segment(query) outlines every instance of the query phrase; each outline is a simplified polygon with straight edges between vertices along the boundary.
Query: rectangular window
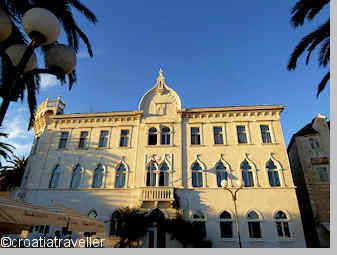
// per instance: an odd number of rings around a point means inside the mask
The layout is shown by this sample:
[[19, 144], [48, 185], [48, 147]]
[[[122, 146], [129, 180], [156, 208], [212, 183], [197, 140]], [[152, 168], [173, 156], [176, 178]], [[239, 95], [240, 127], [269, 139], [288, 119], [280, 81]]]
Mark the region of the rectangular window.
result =
[[101, 131], [100, 136], [99, 143], [99, 147], [107, 147], [108, 139], [108, 131]]
[[213, 127], [214, 135], [214, 143], [217, 144], [223, 144], [223, 140], [222, 127]]
[[261, 235], [260, 222], [248, 222], [249, 232], [249, 237], [252, 238], [259, 238], [263, 237]]
[[87, 131], [82, 131], [80, 135], [79, 148], [85, 148], [87, 147], [88, 133]]
[[67, 140], [68, 140], [69, 132], [61, 132], [60, 140], [59, 141], [59, 145], [58, 147], [59, 149], [66, 148]]
[[233, 237], [232, 228], [232, 222], [230, 221], [226, 222], [220, 222], [221, 237], [224, 238], [231, 238]]
[[327, 167], [318, 167], [317, 169], [320, 179], [320, 181], [328, 181], [329, 179], [328, 174]]
[[120, 145], [120, 147], [127, 147], [129, 143], [129, 130], [121, 130]]
[[191, 129], [191, 144], [194, 145], [200, 145], [200, 133], [199, 128], [193, 127]]
[[238, 143], [241, 144], [247, 144], [247, 140], [245, 126], [237, 126], [237, 127]]
[[271, 137], [269, 127], [268, 125], [260, 125], [261, 132], [262, 138], [263, 143], [271, 143]]

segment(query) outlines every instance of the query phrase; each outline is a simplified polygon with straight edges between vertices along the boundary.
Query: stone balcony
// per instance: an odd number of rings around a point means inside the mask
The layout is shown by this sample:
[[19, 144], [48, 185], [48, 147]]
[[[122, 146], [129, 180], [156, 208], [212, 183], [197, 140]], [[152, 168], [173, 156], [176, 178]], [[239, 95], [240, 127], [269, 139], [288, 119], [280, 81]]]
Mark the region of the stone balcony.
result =
[[141, 189], [140, 199], [142, 202], [142, 207], [157, 207], [161, 205], [171, 206], [171, 205], [174, 200], [174, 187], [145, 187]]

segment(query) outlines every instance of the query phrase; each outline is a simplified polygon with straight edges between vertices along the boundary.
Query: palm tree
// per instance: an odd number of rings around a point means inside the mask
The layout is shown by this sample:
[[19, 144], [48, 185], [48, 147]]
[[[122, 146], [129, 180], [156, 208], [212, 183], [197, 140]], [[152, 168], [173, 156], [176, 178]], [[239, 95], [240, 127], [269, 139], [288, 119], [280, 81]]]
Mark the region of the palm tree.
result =
[[[14, 146], [11, 145], [7, 143], [0, 142], [0, 157], [1, 157], [6, 160], [8, 160], [10, 157], [9, 153], [12, 154], [13, 152]], [[1, 133], [0, 131], [0, 137], [2, 137], [7, 138], [8, 136], [9, 135], [5, 133]], [[0, 168], [1, 166], [1, 161], [0, 163]]]
[[27, 164], [28, 159], [23, 156], [21, 158], [15, 155], [13, 160], [8, 160], [7, 162], [13, 165], [8, 166], [5, 166], [1, 167], [0, 176], [0, 190], [7, 190], [5, 191], [12, 189], [21, 185], [21, 181], [24, 174], [25, 168]]
[[[0, 44], [0, 57], [2, 57], [0, 64], [0, 73], [2, 81], [2, 85], [13, 83], [13, 76], [8, 57], [4, 52], [6, 48], [14, 44], [27, 44], [27, 42], [20, 26], [22, 18], [25, 12], [32, 8], [38, 7], [47, 9], [53, 13], [58, 19], [67, 37], [68, 45], [74, 49], [76, 53], [79, 51], [79, 38], [84, 42], [91, 57], [93, 56], [93, 52], [89, 40], [85, 34], [76, 23], [73, 16], [72, 9], [75, 9], [85, 16], [91, 23], [95, 24], [97, 20], [96, 16], [90, 10], [77, 0], [57, 0], [53, 1], [49, 0], [9, 0], [5, 1], [0, 1], [0, 7], [10, 18], [13, 25], [13, 30], [11, 36]], [[30, 119], [28, 129], [29, 129], [33, 126], [34, 118], [34, 113], [36, 109], [36, 94], [39, 92], [40, 80], [39, 74], [35, 73], [24, 79], [19, 79], [14, 90], [11, 91], [11, 95], [16, 95], [14, 100], [7, 98], [2, 94], [3, 100], [0, 111], [6, 113], [10, 101], [17, 101], [19, 98], [23, 100], [25, 90], [27, 93], [27, 99], [30, 111]], [[69, 91], [76, 80], [76, 70], [67, 75], [69, 87]], [[66, 83], [66, 77], [64, 76], [58, 76], [62, 84]], [[48, 50], [51, 45], [42, 47], [42, 55]]]
[[[320, 26], [314, 31], [302, 38], [302, 39], [295, 48], [292, 53], [289, 60], [287, 68], [289, 71], [296, 69], [296, 65], [297, 61], [302, 54], [307, 50], [306, 64], [308, 65], [311, 54], [319, 44], [320, 46], [319, 57], [318, 62], [320, 67], [325, 67], [329, 64], [330, 56], [330, 17], [324, 24]], [[296, 28], [303, 25], [306, 18], [309, 21], [313, 20], [319, 12], [323, 9], [325, 5], [329, 4], [330, 0], [299, 0], [294, 6], [291, 11], [292, 16], [291, 19], [291, 24]], [[324, 76], [318, 86], [317, 97], [325, 89], [326, 85], [330, 78], [330, 70]]]

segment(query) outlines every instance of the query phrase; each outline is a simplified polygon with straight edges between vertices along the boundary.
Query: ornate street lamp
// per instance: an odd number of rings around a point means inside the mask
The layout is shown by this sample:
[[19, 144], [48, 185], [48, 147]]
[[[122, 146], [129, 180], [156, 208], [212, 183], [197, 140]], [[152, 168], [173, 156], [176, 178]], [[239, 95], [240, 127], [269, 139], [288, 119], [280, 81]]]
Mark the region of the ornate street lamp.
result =
[[[70, 73], [75, 69], [76, 61], [76, 53], [71, 47], [56, 42], [60, 33], [60, 25], [56, 16], [48, 10], [43, 8], [32, 8], [25, 13], [22, 18], [22, 22], [23, 30], [31, 40], [30, 44], [27, 46], [24, 44], [15, 44], [8, 47], [1, 55], [3, 59], [2, 64], [6, 64], [6, 73], [1, 74], [2, 82], [0, 89], [0, 95], [3, 99], [0, 109], [0, 127], [2, 123], [10, 102], [17, 100], [21, 92], [25, 89], [18, 81], [24, 81], [28, 78], [41, 73], [46, 73], [55, 75], [58, 80], [65, 81], [65, 75]], [[5, 41], [11, 35], [13, 27], [9, 17], [4, 11], [0, 9], [0, 42]], [[37, 62], [34, 50], [41, 46], [45, 46], [47, 49], [45, 56], [45, 64], [46, 68], [37, 68]], [[6, 75], [6, 79], [3, 78]]]
[[[236, 203], [237, 199], [237, 192], [241, 189], [243, 188], [242, 182], [239, 179], [237, 182], [237, 186], [236, 188], [232, 188], [228, 187], [228, 183], [227, 180], [224, 179], [221, 183], [221, 185], [225, 190], [229, 191], [232, 197], [232, 199], [234, 203], [235, 214], [236, 222], [236, 229], [238, 236], [239, 247], [242, 248], [241, 237], [240, 238], [239, 225], [239, 220], [238, 216]], [[234, 189], [234, 193], [233, 191]]]

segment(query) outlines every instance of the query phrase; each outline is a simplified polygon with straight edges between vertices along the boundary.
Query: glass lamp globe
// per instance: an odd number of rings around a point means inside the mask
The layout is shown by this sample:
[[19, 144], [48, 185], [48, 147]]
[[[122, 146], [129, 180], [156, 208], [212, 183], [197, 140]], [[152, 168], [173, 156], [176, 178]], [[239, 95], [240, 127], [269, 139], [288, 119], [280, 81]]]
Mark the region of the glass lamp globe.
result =
[[32, 8], [25, 13], [22, 18], [22, 24], [25, 32], [32, 40], [36, 39], [37, 35], [43, 37], [44, 41], [41, 42], [41, 45], [46, 45], [50, 44], [54, 42], [58, 39], [60, 32], [60, 26], [59, 22], [57, 18], [53, 13], [46, 9], [42, 8]]
[[62, 44], [57, 44], [59, 45], [54, 46], [46, 52], [45, 59], [46, 66], [49, 68], [56, 67], [61, 68], [65, 73], [69, 73], [73, 71], [75, 68], [77, 60], [76, 57], [75, 51], [70, 47], [66, 45]]
[[7, 39], [10, 35], [12, 31], [12, 25], [10, 20], [8, 16], [4, 11], [0, 9], [0, 42], [1, 42]]
[[[11, 61], [14, 66], [18, 66], [22, 58], [27, 47], [23, 44], [16, 44], [9, 47], [5, 50], [6, 54], [8, 55], [11, 60]], [[27, 72], [32, 70], [36, 68], [37, 64], [37, 59], [35, 53], [33, 53], [29, 60], [24, 69], [24, 72]]]

